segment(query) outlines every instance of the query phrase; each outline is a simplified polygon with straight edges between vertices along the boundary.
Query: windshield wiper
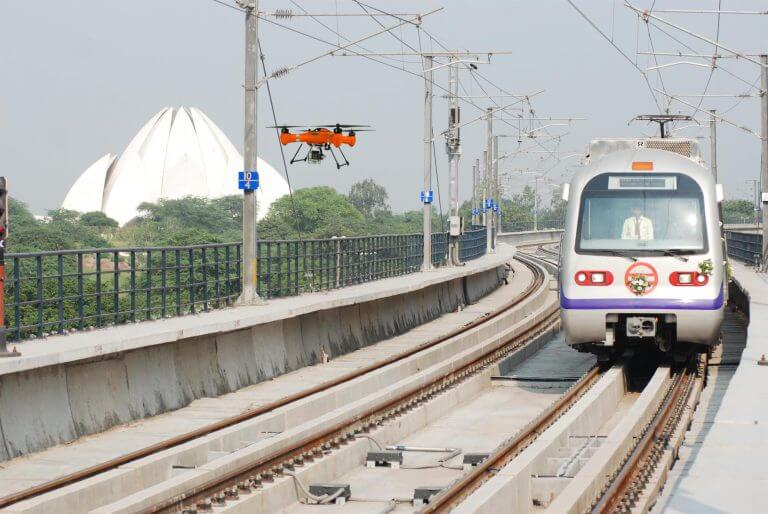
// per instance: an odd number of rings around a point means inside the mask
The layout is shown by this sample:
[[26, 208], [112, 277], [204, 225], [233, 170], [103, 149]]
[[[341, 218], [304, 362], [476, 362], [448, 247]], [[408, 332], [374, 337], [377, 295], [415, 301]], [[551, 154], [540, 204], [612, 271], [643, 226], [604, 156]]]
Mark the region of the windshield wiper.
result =
[[631, 259], [633, 262], [637, 262], [638, 259], [630, 254], [623, 252], [615, 250], [605, 250], [605, 253], [607, 253], [611, 255], [623, 257]]
[[685, 257], [681, 254], [681, 250], [665, 250], [664, 249], [663, 254], [667, 256], [672, 256], [677, 258], [684, 262], [688, 262], [690, 260], [686, 257]]

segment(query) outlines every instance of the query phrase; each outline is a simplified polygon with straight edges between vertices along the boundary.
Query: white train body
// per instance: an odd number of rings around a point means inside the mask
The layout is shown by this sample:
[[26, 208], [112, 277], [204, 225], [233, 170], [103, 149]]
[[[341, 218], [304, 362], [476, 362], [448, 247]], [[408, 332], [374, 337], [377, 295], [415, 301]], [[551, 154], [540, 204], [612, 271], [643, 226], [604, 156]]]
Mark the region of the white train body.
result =
[[591, 143], [589, 164], [574, 176], [567, 190], [568, 203], [561, 252], [560, 303], [567, 343], [585, 351], [604, 353], [621, 348], [655, 345], [666, 351], [697, 345], [702, 350], [718, 341], [727, 290], [727, 281], [718, 208], [718, 190], [710, 171], [701, 164], [695, 140], [604, 140]]

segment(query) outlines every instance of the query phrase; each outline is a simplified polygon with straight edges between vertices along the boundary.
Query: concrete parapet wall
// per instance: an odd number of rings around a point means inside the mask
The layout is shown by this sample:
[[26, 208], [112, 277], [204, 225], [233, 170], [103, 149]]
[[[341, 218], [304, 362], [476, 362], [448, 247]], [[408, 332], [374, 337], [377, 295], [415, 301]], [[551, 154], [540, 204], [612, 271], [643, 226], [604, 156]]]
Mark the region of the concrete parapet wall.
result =
[[[34, 367], [15, 372], [4, 371], [0, 376], [0, 459], [5, 460], [35, 452], [122, 424], [182, 407], [199, 398], [218, 396], [321, 361], [323, 352], [332, 358], [399, 334], [481, 298], [497, 288], [506, 277], [509, 253], [474, 271], [447, 275], [443, 281], [428, 280], [390, 296], [382, 295], [357, 303], [348, 303], [302, 313], [238, 328], [184, 336], [131, 349]], [[97, 332], [109, 339], [112, 328]], [[51, 356], [28, 357], [42, 362]], [[269, 309], [270, 304], [258, 308]]]
[[499, 241], [513, 245], [517, 245], [535, 242], [539, 243], [548, 242], [560, 242], [564, 230], [558, 229], [553, 229], [551, 230], [544, 230], [519, 232], [499, 233], [498, 237]]

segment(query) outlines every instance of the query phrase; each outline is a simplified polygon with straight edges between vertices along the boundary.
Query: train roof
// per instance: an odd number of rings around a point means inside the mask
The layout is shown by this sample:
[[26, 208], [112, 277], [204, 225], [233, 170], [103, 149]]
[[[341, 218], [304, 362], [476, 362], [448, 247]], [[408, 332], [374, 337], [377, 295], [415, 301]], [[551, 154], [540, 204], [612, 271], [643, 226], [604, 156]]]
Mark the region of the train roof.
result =
[[628, 139], [598, 139], [591, 141], [589, 146], [588, 157], [591, 162], [612, 153], [629, 150], [638, 149], [652, 149], [661, 150], [681, 155], [692, 160], [697, 163], [702, 164], [701, 150], [698, 141], [686, 138], [632, 138]]
[[[575, 182], [587, 181], [597, 175], [608, 172], [619, 173], [668, 173], [672, 172], [687, 174], [699, 182], [705, 183], [714, 180], [710, 172], [701, 162], [670, 151], [644, 147], [635, 147], [628, 145], [623, 149], [603, 154], [597, 158], [591, 155], [588, 164], [574, 175]], [[651, 169], [635, 170], [632, 163], [651, 163]]]

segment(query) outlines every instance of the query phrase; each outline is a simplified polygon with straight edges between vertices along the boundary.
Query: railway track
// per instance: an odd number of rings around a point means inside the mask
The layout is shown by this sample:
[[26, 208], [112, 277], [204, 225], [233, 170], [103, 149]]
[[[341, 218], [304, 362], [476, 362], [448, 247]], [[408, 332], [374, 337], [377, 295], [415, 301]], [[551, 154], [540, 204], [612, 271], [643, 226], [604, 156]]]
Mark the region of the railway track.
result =
[[[457, 368], [452, 369], [395, 397], [365, 413], [357, 413], [326, 428], [278, 449], [216, 478], [144, 508], [144, 512], [206, 510], [209, 506], [218, 504], [256, 489], [288, 471], [315, 459], [327, 451], [340, 446], [432, 398], [508, 355], [553, 326], [558, 322], [556, 305], [517, 335]], [[94, 477], [98, 477], [132, 463], [155, 456], [202, 438], [213, 436], [286, 406], [297, 403], [398, 363], [436, 349], [456, 337], [489, 324], [513, 310], [525, 304], [527, 300], [545, 288], [546, 272], [538, 265], [528, 261], [524, 265], [530, 269], [533, 279], [523, 292], [497, 310], [458, 329], [386, 359], [371, 364], [340, 377], [237, 415], [102, 463], [1, 498], [0, 509], [51, 494], [65, 494], [67, 488]]]
[[[141, 512], [146, 513], [183, 511], [188, 512], [206, 511], [214, 505], [226, 503], [227, 498], [233, 499], [242, 494], [248, 494], [299, 466], [303, 466], [305, 462], [322, 456], [324, 452], [336, 449], [360, 436], [364, 436], [386, 423], [396, 420], [400, 416], [476, 375], [516, 351], [559, 322], [558, 309], [555, 308], [524, 331], [494, 350], [487, 352], [465, 364], [437, 376], [414, 390], [406, 392], [361, 416], [344, 420], [321, 434], [312, 435], [294, 445], [220, 476], [211, 481], [155, 504]], [[530, 261], [523, 261], [536, 278], [523, 294], [487, 317], [463, 327], [454, 334], [439, 340], [443, 341], [484, 324], [521, 304], [544, 284], [547, 275], [543, 269]], [[440, 343], [434, 342], [429, 347]]]
[[[662, 403], [620, 469], [614, 471], [612, 480], [590, 511], [594, 514], [601, 514], [635, 512], [648, 512], [655, 501], [655, 496], [663, 487], [666, 476], [666, 471], [674, 459], [682, 441], [682, 433], [692, 416], [703, 384], [706, 365], [706, 357], [702, 356], [675, 375]], [[649, 495], [646, 489], [653, 480], [655, 489]]]
[[[353, 410], [316, 430], [306, 430], [304, 435], [235, 465], [231, 465], [211, 479], [191, 481], [189, 486], [179, 484], [148, 494], [142, 491], [104, 506], [97, 512], [176, 512], [195, 513], [235, 509], [240, 501], [256, 493], [266, 493], [277, 483], [324, 458], [376, 433], [483, 373], [555, 326], [560, 318], [555, 305], [512, 337], [486, 348], [482, 352], [430, 375], [429, 380], [418, 380], [397, 388], [398, 392], [363, 410]], [[652, 493], [663, 485], [664, 467], [669, 465], [681, 438], [681, 427], [691, 413], [701, 387], [703, 364], [675, 373], [663, 393], [650, 391], [642, 393], [661, 398], [658, 402], [649, 402], [645, 409], [652, 413], [640, 431], [628, 433], [627, 437], [636, 444], [623, 448], [625, 457], [617, 467], [616, 459], [606, 458], [595, 477], [598, 493], [559, 494], [547, 512], [559, 512], [569, 497], [582, 507], [569, 507], [570, 512], [646, 512], [656, 496]], [[234, 428], [262, 415], [352, 382], [402, 361], [439, 348], [454, 338], [473, 330], [479, 330], [518, 307], [522, 307], [536, 292], [546, 288], [547, 270], [555, 271], [558, 253], [551, 244], [534, 244], [523, 248], [518, 257], [532, 273], [533, 279], [523, 292], [492, 313], [444, 336], [296, 394], [114, 460], [0, 500], [0, 507], [51, 493], [60, 494], [71, 485], [116, 469], [125, 464], [157, 455], [169, 449]], [[431, 498], [419, 512], [485, 512], [482, 508], [461, 508], [483, 491], [502, 469], [532, 449], [537, 440], [571, 410], [585, 402], [585, 396], [605, 378], [596, 366], [583, 376], [521, 430], [498, 446], [483, 462], [471, 468]]]
[[[610, 478], [599, 484], [600, 495], [593, 498], [586, 497], [588, 507], [569, 505], [564, 500], [546, 512], [558, 513], [566, 509], [570, 512], [590, 512], [594, 514], [637, 512], [648, 512], [654, 503], [656, 496], [664, 484], [667, 470], [674, 460], [688, 422], [693, 414], [706, 374], [706, 356], [697, 356], [684, 368], [676, 371], [662, 393], [646, 391], [647, 395], [661, 395], [664, 399], [658, 403], [648, 402], [646, 412], [655, 411], [639, 432], [628, 435], [633, 443], [630, 451], [619, 467], [612, 465], [615, 461], [608, 458], [598, 473]], [[599, 379], [598, 369], [594, 369], [575, 385], [549, 409], [522, 431], [498, 447], [489, 459], [438, 494], [420, 513], [440, 513], [452, 511], [509, 463], [581, 398]], [[557, 266], [558, 253], [553, 245], [528, 246], [528, 254]], [[468, 512], [483, 511], [473, 507], [464, 510]], [[577, 497], [583, 503], [585, 496]]]

